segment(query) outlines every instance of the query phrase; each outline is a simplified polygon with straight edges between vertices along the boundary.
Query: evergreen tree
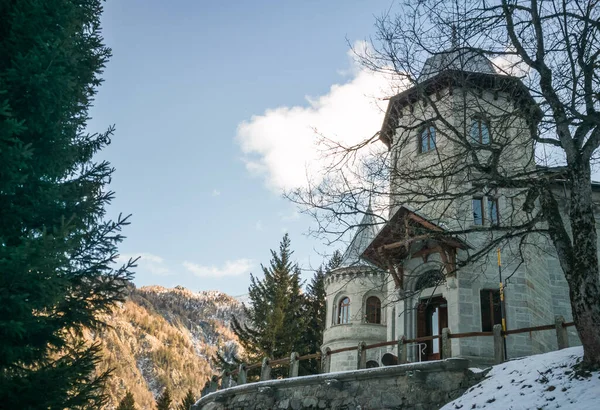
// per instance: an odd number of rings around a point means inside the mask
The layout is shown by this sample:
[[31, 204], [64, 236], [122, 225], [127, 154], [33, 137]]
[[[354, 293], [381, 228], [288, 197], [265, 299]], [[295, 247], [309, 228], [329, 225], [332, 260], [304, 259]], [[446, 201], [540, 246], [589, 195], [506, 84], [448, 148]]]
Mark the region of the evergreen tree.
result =
[[247, 323], [240, 323], [236, 317], [232, 317], [232, 326], [234, 331], [248, 355], [247, 359], [253, 362], [260, 361], [262, 357], [280, 358], [288, 356], [292, 351], [301, 352], [307, 350], [303, 345], [302, 333], [304, 332], [306, 323], [305, 300], [301, 290], [300, 271], [299, 267], [291, 261], [292, 252], [290, 248], [290, 239], [286, 233], [279, 247], [279, 252], [271, 251], [272, 256], [269, 267], [261, 266], [265, 278], [261, 280], [252, 275], [249, 290], [250, 306], [244, 307]]
[[0, 357], [0, 403], [3, 408], [28, 409], [101, 408], [106, 398], [100, 390], [109, 373], [95, 375], [95, 367], [100, 359], [100, 346], [83, 341], [82, 333], [86, 329], [98, 330], [102, 324], [98, 314], [109, 312], [116, 301], [122, 300], [124, 288], [130, 278], [131, 261], [119, 269], [113, 269], [118, 243], [123, 239], [119, 232], [127, 218], [114, 222], [105, 220], [105, 208], [114, 196], [106, 187], [113, 171], [109, 163], [95, 160], [96, 154], [109, 143], [112, 129], [100, 134], [86, 134], [88, 111], [101, 80], [102, 70], [110, 55], [110, 49], [104, 46], [100, 34], [101, 0], [56, 0], [51, 3], [40, 1], [2, 1], [0, 7]]
[[[323, 342], [323, 333], [325, 329], [326, 317], [326, 303], [325, 278], [326, 274], [340, 265], [342, 258], [340, 251], [335, 251], [330, 260], [326, 263], [325, 267], [319, 267], [312, 278], [311, 283], [307, 285], [307, 295], [306, 299], [307, 307], [307, 323], [306, 328], [303, 334], [305, 338], [306, 353], [314, 353], [319, 351]], [[318, 373], [320, 369], [320, 365], [318, 360], [311, 360], [301, 365], [301, 373], [312, 374]]]
[[120, 402], [116, 410], [136, 410], [134, 398], [131, 392], [127, 391], [126, 395], [124, 397]]
[[157, 408], [157, 410], [170, 410], [170, 407], [172, 400], [170, 393], [170, 391], [168, 387], [166, 387], [163, 391], [163, 392], [159, 397], [156, 402]]
[[182, 403], [178, 406], [178, 410], [190, 410], [190, 408], [195, 402], [196, 401], [193, 393], [191, 389], [189, 389], [186, 394], [182, 401]]

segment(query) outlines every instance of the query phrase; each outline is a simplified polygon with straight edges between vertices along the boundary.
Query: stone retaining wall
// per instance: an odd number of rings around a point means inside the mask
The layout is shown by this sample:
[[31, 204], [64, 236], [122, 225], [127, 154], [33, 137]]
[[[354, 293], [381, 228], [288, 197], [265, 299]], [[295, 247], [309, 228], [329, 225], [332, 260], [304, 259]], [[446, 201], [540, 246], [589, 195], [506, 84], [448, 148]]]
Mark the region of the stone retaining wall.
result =
[[191, 410], [211, 410], [238, 409], [242, 410], [267, 409], [413, 409], [419, 410], [438, 409], [446, 403], [458, 397], [467, 389], [483, 378], [482, 372], [476, 374], [468, 370], [468, 360], [455, 358], [447, 360], [325, 374], [278, 380], [273, 380], [242, 385], [214, 392], [202, 398], [193, 406]]

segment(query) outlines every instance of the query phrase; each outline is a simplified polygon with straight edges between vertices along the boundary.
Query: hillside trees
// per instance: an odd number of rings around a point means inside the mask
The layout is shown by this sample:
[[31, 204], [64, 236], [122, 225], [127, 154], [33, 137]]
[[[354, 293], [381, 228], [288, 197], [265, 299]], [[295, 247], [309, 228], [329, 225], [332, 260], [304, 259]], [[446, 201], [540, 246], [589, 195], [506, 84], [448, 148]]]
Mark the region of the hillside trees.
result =
[[156, 401], [157, 410], [170, 410], [172, 401], [171, 394], [169, 389], [168, 387], [163, 390], [163, 391]]
[[[292, 253], [290, 239], [286, 233], [281, 242], [278, 252], [271, 251], [272, 258], [268, 267], [262, 266], [264, 277], [261, 281], [252, 275], [249, 290], [250, 305], [244, 307], [247, 320], [242, 323], [236, 317], [232, 317], [232, 328], [246, 351], [246, 360], [252, 363], [260, 362], [266, 356], [275, 359], [288, 357], [294, 351], [301, 355], [318, 352], [322, 343], [326, 311], [324, 278], [326, 273], [338, 266], [341, 260], [341, 254], [336, 251], [324, 267], [318, 267], [304, 293], [300, 276], [300, 268], [291, 259]], [[315, 360], [302, 362], [299, 370], [301, 375], [319, 373], [319, 363]], [[274, 374], [286, 374], [287, 370], [274, 369]], [[222, 358], [221, 363], [227, 366]]]
[[303, 352], [307, 348], [302, 345], [300, 336], [305, 329], [306, 321], [306, 305], [301, 291], [300, 268], [290, 260], [292, 255], [290, 240], [287, 233], [281, 241], [278, 252], [271, 250], [272, 257], [269, 266], [261, 265], [264, 277], [261, 281], [252, 274], [249, 290], [250, 305], [244, 308], [248, 323], [240, 323], [236, 317], [232, 317], [232, 328], [246, 351], [248, 360], [255, 362], [261, 361], [263, 357], [280, 358], [288, 356], [292, 351]]
[[114, 169], [95, 156], [110, 143], [113, 127], [102, 133], [86, 133], [89, 107], [102, 80], [100, 76], [111, 52], [103, 43], [100, 33], [101, 0], [58, 0], [50, 5], [45, 2], [3, 2], [0, 6], [0, 149], [0, 401], [5, 408], [37, 408], [53, 409], [100, 408], [104, 400], [101, 389], [108, 373], [94, 374], [99, 357], [100, 346], [83, 342], [82, 332], [85, 328], [96, 330], [102, 326], [97, 314], [108, 312], [115, 303], [123, 298], [123, 290], [130, 279], [131, 261], [121, 268], [113, 269], [123, 226], [127, 224], [127, 218], [110, 221], [105, 218], [105, 209], [114, 194], [106, 188]]
[[[369, 141], [354, 147], [333, 146], [343, 158], [328, 173], [328, 178], [323, 184], [295, 192], [294, 200], [316, 211], [322, 233], [341, 235], [335, 226], [348, 226], [348, 215], [362, 209], [370, 196], [391, 198], [390, 203], [381, 205], [378, 214], [385, 216], [394, 204], [409, 203], [418, 212], [437, 214], [436, 221], [444, 224], [450, 236], [478, 232], [485, 241], [462, 262], [467, 263], [487, 258], [498, 247], [511, 247], [517, 254], [528, 246], [539, 246], [538, 252], [544, 252], [545, 240], [553, 247], [568, 285], [574, 322], [584, 348], [583, 366], [600, 368], [600, 285], [597, 234], [591, 178], [600, 143], [600, 10], [598, 0], [546, 1], [531, 0], [469, 1], [408, 0], [397, 15], [389, 13], [376, 20], [377, 34], [370, 48], [356, 51], [365, 67], [398, 77], [415, 92], [408, 106], [401, 106], [399, 98], [391, 98], [387, 118], [413, 117], [415, 121], [391, 121], [374, 138], [383, 140], [390, 150], [376, 155], [362, 154]], [[475, 75], [421, 73], [427, 57], [454, 66], [461, 55], [472, 61], [481, 61], [481, 57], [492, 57], [498, 72], [520, 77], [496, 76], [497, 91], [488, 102], [483, 94], [490, 86], [478, 87]], [[476, 196], [492, 197], [502, 190], [514, 210], [503, 215], [498, 223], [474, 227], [452, 213], [448, 204], [472, 199]], [[425, 124], [436, 124], [437, 140], [449, 141], [456, 149], [434, 148], [430, 166], [424, 166], [422, 161], [402, 162], [403, 167], [397, 166], [399, 158], [431, 150], [431, 143], [422, 150], [413, 137]], [[462, 90], [454, 110], [462, 110], [466, 119], [469, 112], [486, 112], [489, 131], [471, 130], [465, 120], [452, 121], [454, 111], [449, 113], [440, 98], [453, 90]], [[364, 160], [360, 172], [354, 167], [357, 157]], [[499, 93], [512, 102], [504, 106], [498, 98]], [[506, 157], [518, 157], [518, 161], [507, 161]], [[479, 103], [485, 100], [488, 109]]]
[[190, 410], [190, 408], [195, 402], [196, 401], [193, 393], [191, 389], [188, 389], [188, 390], [181, 403], [177, 408], [177, 410]]
[[126, 394], [120, 402], [116, 410], [136, 410], [135, 403], [135, 401], [133, 395], [130, 391], [127, 391]]

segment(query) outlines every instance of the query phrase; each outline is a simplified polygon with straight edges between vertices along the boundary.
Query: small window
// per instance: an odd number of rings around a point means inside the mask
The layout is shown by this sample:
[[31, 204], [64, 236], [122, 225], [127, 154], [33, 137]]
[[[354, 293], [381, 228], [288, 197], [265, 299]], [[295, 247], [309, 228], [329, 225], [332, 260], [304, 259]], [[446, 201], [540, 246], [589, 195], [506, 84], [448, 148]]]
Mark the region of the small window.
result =
[[493, 326], [497, 324], [501, 324], [501, 307], [500, 294], [499, 290], [491, 290], [481, 290], [480, 295], [481, 313], [482, 331], [489, 332], [493, 330]]
[[367, 323], [381, 324], [381, 302], [376, 296], [372, 296], [366, 299], [366, 313], [365, 318]]
[[436, 145], [436, 130], [433, 125], [429, 125], [422, 129], [419, 135], [419, 152], [422, 153], [428, 152], [435, 149]]
[[473, 214], [473, 224], [476, 225], [482, 226], [484, 223], [484, 218], [483, 199], [481, 198], [473, 198], [472, 202]]
[[488, 198], [487, 201], [487, 213], [488, 219], [491, 225], [498, 225], [499, 223], [498, 198]]
[[339, 303], [338, 308], [338, 318], [337, 323], [340, 324], [348, 324], [349, 322], [349, 316], [350, 301], [348, 297], [344, 297]]
[[477, 118], [472, 121], [470, 132], [470, 139], [472, 143], [486, 145], [490, 143], [490, 136], [488, 124], [486, 121], [480, 118]]

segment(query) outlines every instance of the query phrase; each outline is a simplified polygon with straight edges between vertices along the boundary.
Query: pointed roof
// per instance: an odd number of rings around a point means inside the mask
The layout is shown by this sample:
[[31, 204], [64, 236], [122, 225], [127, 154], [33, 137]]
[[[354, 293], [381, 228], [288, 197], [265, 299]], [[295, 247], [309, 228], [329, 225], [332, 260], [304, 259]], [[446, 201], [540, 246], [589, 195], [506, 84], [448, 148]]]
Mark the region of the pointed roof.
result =
[[367, 248], [373, 239], [377, 235], [378, 227], [374, 214], [370, 205], [370, 203], [361, 221], [358, 226], [357, 231], [348, 247], [342, 256], [342, 260], [338, 268], [343, 268], [355, 266], [373, 266], [361, 257], [362, 254]]
[[489, 59], [482, 54], [470, 49], [457, 49], [455, 48], [450, 50], [439, 53], [429, 57], [426, 61], [419, 76], [419, 81], [423, 81], [433, 77], [443, 72], [452, 70], [456, 71], [496, 75], [497, 73]]
[[531, 96], [528, 89], [518, 78], [496, 72], [492, 63], [486, 56], [474, 50], [463, 48], [454, 48], [431, 56], [426, 61], [416, 82], [413, 86], [390, 98], [380, 133], [380, 140], [390, 148], [393, 141], [393, 137], [399, 122], [399, 117], [403, 107], [408, 105], [412, 105], [425, 95], [430, 95], [448, 87], [456, 86], [460, 87], [469, 86], [474, 86], [481, 89], [489, 89], [495, 92], [501, 91], [509, 93], [522, 110], [532, 111], [530, 116], [532, 121], [538, 121], [541, 117], [541, 111]]

